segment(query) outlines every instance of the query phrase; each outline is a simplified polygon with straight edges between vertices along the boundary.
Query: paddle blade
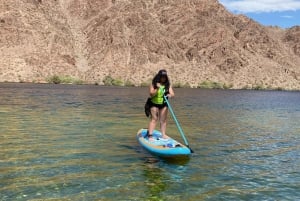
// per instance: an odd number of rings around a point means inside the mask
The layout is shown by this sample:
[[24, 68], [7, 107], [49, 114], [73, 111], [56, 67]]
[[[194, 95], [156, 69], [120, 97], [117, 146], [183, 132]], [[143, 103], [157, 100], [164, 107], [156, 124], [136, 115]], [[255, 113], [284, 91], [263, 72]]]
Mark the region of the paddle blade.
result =
[[194, 151], [188, 146], [186, 146], [190, 149], [191, 153], [194, 153]]

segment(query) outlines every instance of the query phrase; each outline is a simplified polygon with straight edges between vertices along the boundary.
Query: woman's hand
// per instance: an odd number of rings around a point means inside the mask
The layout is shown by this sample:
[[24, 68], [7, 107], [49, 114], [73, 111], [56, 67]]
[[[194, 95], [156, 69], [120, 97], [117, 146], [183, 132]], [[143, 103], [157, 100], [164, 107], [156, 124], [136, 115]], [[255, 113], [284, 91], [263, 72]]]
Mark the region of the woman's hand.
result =
[[166, 97], [171, 98], [173, 96], [171, 94], [167, 94]]
[[168, 96], [170, 98], [175, 96], [174, 92], [172, 87], [170, 85]]
[[150, 96], [151, 97], [155, 96], [159, 88], [153, 88], [155, 87], [151, 84], [149, 88]]

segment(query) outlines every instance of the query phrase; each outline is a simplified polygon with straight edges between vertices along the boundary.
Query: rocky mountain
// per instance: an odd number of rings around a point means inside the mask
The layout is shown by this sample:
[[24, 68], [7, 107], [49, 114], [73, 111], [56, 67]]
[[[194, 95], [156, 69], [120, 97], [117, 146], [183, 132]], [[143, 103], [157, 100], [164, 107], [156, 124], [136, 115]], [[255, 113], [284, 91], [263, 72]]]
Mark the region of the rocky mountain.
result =
[[235, 15], [229, 12], [216, 0], [84, 0], [0, 0], [0, 81], [19, 82], [44, 82], [52, 75], [68, 75], [82, 80], [88, 83], [96, 83], [103, 84], [103, 79], [107, 76], [137, 85], [149, 82], [159, 69], [164, 68], [168, 70], [172, 83], [178, 85], [188, 83], [191, 87], [196, 87], [204, 81], [223, 83], [234, 88], [244, 88], [263, 87], [293, 89], [300, 89], [300, 27], [293, 27], [289, 29], [282, 29], [278, 27], [265, 27], [242, 15]]

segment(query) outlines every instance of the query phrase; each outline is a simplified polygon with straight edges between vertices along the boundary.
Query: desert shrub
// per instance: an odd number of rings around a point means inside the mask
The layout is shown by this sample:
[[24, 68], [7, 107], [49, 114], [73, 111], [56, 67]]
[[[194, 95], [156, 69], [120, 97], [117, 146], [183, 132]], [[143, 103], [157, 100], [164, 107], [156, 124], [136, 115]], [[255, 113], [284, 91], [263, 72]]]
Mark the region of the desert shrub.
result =
[[223, 88], [226, 89], [231, 89], [233, 86], [233, 84], [223, 84]]
[[123, 81], [119, 79], [115, 79], [113, 78], [109, 75], [107, 76], [103, 79], [103, 82], [105, 86], [124, 86], [124, 85]]
[[198, 88], [211, 89], [229, 89], [233, 87], [233, 85], [232, 84], [228, 84], [228, 85], [224, 83], [221, 83], [213, 81], [207, 81], [209, 80], [201, 82], [198, 86]]
[[151, 82], [152, 84], [152, 79], [151, 78], [146, 80], [145, 78], [143, 79], [144, 81], [140, 83], [141, 88], [142, 87], [146, 87], [150, 86]]
[[186, 82], [185, 84], [179, 83], [181, 82], [177, 82], [171, 85], [175, 88], [190, 88], [190, 84]]
[[281, 87], [276, 87], [275, 90], [279, 91], [283, 91], [285, 89]]
[[68, 75], [66, 76], [62, 76], [55, 75], [51, 76], [47, 79], [48, 83], [59, 84], [83, 84], [83, 81], [77, 78], [72, 77]]
[[103, 80], [104, 85], [109, 86], [113, 85], [112, 84], [113, 78], [110, 76], [106, 76]]
[[113, 79], [112, 81], [112, 85], [115, 86], [124, 86], [124, 84], [122, 80], [118, 79]]
[[146, 87], [150, 85], [150, 82], [143, 82], [139, 85], [142, 87]]
[[83, 80], [77, 79], [75, 78], [72, 83], [73, 84], [79, 85], [84, 84]]
[[52, 76], [47, 79], [48, 83], [59, 84], [62, 82], [59, 76], [58, 75], [54, 75]]
[[251, 89], [256, 90], [264, 90], [265, 88], [263, 84], [258, 84], [251, 87], [253, 88]]
[[201, 82], [198, 86], [198, 88], [211, 89], [221, 89], [223, 88], [223, 84], [217, 83], [219, 82], [208, 81], [205, 81]]
[[128, 79], [125, 83], [125, 87], [126, 86], [130, 87], [135, 86], [134, 83], [133, 83], [129, 80]]

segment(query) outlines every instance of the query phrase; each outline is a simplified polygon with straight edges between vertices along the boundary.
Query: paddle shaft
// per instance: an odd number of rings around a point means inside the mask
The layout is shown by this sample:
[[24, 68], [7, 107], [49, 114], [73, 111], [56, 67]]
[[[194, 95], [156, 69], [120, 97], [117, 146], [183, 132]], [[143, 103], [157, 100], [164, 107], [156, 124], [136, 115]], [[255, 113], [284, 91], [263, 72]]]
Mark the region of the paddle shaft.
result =
[[166, 96], [164, 94], [164, 98], [167, 104], [169, 110], [174, 120], [181, 135], [186, 145], [191, 151], [193, 154], [193, 150], [190, 148], [187, 140], [179, 123], [172, 108], [172, 107], [169, 102]]

